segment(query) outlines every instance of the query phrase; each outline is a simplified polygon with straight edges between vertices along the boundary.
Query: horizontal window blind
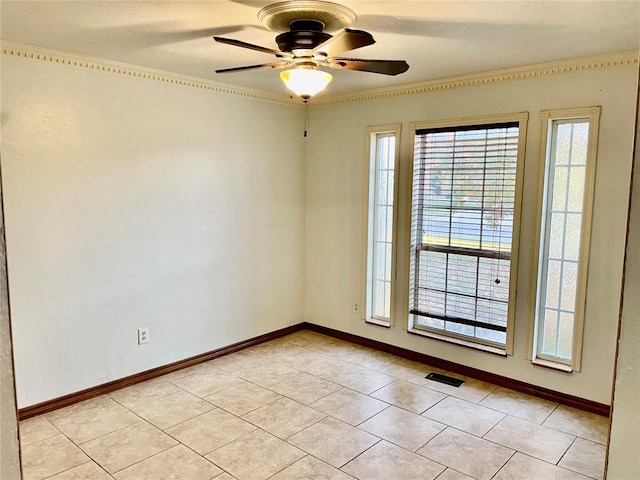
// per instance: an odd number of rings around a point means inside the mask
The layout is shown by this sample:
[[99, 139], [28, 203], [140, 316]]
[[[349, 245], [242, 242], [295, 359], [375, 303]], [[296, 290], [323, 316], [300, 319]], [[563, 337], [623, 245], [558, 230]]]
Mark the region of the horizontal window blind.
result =
[[517, 122], [423, 130], [416, 131], [414, 151], [410, 309], [415, 325], [478, 339], [485, 342], [504, 345], [506, 341], [510, 276], [519, 131]]

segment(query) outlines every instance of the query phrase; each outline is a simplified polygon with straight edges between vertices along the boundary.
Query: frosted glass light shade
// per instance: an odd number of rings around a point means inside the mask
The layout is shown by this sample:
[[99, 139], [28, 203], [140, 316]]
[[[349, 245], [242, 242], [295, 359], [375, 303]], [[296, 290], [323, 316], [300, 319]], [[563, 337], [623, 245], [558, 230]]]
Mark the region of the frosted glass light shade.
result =
[[292, 91], [305, 100], [325, 89], [332, 79], [332, 75], [324, 71], [304, 68], [300, 68], [282, 71], [280, 76], [288, 89]]

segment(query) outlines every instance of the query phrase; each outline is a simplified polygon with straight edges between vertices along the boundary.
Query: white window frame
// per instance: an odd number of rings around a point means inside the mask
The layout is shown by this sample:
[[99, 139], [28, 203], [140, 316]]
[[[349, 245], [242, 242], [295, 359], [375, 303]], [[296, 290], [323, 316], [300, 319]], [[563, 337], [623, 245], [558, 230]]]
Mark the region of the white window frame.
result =
[[[389, 125], [372, 126], [366, 127], [366, 146], [365, 183], [364, 190], [365, 198], [363, 252], [363, 289], [361, 301], [361, 318], [367, 322], [385, 327], [391, 327], [394, 323], [396, 301], [397, 243], [397, 231], [398, 209], [400, 146], [401, 124], [387, 124]], [[393, 197], [392, 244], [390, 280], [390, 314], [389, 318], [374, 316], [373, 312], [374, 236], [374, 228], [376, 219], [377, 195], [376, 183], [377, 175], [377, 140], [380, 135], [393, 135], [395, 139]]]
[[[467, 117], [444, 120], [413, 122], [409, 123], [410, 147], [410, 158], [409, 185], [413, 183], [413, 169], [416, 131], [426, 129], [469, 126], [487, 124], [486, 125], [513, 122], [519, 122], [518, 148], [516, 174], [516, 186], [514, 202], [514, 219], [511, 255], [510, 288], [508, 303], [506, 342], [504, 346], [495, 346], [449, 332], [431, 331], [414, 325], [413, 316], [409, 312], [409, 293], [405, 299], [404, 312], [408, 321], [408, 332], [462, 346], [500, 355], [513, 355], [518, 263], [522, 195], [524, 175], [526, 136], [527, 132], [528, 112], [521, 112], [513, 114]], [[407, 227], [407, 240], [405, 260], [406, 288], [408, 293], [410, 288], [410, 261], [412, 253], [411, 244], [412, 240], [411, 235], [412, 226], [409, 220]], [[413, 192], [410, 186], [408, 193], [407, 218], [411, 219], [413, 204]]]
[[[547, 110], [540, 112], [539, 178], [536, 227], [540, 229], [535, 245], [536, 256], [532, 274], [532, 292], [533, 306], [530, 318], [530, 351], [529, 358], [533, 364], [568, 372], [574, 371], [579, 372], [581, 364], [588, 270], [595, 184], [595, 176], [597, 157], [599, 122], [601, 106], [590, 106], [592, 107], [555, 110]], [[542, 324], [539, 319], [543, 281], [541, 273], [545, 271], [543, 264], [546, 254], [547, 234], [544, 230], [548, 213], [547, 204], [551, 155], [554, 122], [566, 120], [586, 119], [589, 123], [589, 135], [587, 149], [579, 256], [578, 261], [573, 333], [572, 357], [570, 362], [539, 353], [539, 332]]]

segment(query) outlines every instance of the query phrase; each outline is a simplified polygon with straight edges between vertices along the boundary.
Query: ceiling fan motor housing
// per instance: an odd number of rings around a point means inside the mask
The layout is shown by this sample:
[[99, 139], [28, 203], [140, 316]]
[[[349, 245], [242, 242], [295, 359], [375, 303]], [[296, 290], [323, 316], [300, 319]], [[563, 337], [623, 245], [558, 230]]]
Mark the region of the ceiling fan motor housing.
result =
[[268, 28], [275, 31], [286, 32], [291, 29], [293, 22], [300, 20], [305, 21], [310, 19], [318, 22], [322, 24], [321, 31], [335, 32], [350, 26], [357, 18], [355, 12], [344, 6], [332, 2], [316, 0], [288, 0], [272, 4], [265, 7], [258, 12], [258, 19]]
[[[267, 6], [258, 12], [258, 17], [270, 29], [282, 32], [275, 38], [279, 50], [223, 37], [213, 37], [218, 42], [274, 55], [279, 61], [269, 63], [216, 70], [217, 74], [264, 68], [289, 68], [280, 74], [287, 87], [302, 97], [307, 90], [297, 90], [289, 85], [294, 83], [294, 77], [287, 79], [281, 75], [296, 72], [299, 81], [303, 76], [308, 85], [312, 79], [322, 88], [315, 90], [315, 94], [322, 90], [331, 79], [330, 74], [322, 71], [320, 67], [368, 72], [389, 75], [396, 75], [406, 72], [409, 67], [405, 60], [381, 60], [340, 58], [339, 54], [374, 44], [375, 40], [371, 34], [365, 31], [345, 28], [355, 20], [355, 14], [347, 8], [330, 2], [315, 0], [290, 0]], [[337, 29], [344, 29], [335, 36], [325, 32], [333, 32]]]
[[290, 23], [290, 31], [280, 34], [275, 38], [279, 49], [283, 52], [291, 52], [297, 49], [311, 50], [332, 37], [331, 35], [323, 32], [324, 24], [316, 20], [295, 20]]

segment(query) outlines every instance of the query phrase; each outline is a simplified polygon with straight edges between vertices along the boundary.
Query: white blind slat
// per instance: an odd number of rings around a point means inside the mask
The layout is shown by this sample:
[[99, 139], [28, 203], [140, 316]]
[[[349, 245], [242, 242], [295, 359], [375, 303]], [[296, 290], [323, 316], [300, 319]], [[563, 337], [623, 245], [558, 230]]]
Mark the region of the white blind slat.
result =
[[517, 159], [519, 135], [518, 123], [418, 131], [415, 138], [412, 218], [411, 310], [424, 325], [473, 336], [480, 335], [486, 338], [486, 328], [493, 332], [493, 340], [504, 344], [508, 309], [510, 261], [512, 243]]

